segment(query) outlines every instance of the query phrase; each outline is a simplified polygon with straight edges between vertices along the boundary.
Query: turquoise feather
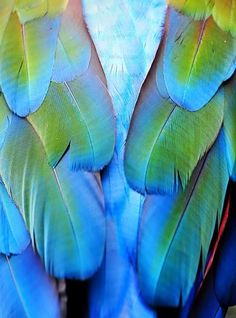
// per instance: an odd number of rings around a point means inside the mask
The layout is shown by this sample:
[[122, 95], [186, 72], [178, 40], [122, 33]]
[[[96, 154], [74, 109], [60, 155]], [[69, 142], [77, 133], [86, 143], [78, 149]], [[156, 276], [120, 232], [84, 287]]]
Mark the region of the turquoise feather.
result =
[[27, 230], [22, 217], [19, 211], [15, 205], [11, 198], [8, 194], [2, 182], [0, 180], [0, 254], [4, 254], [8, 256], [12, 254], [19, 254], [24, 251], [27, 246], [29, 245], [30, 241], [30, 237]]
[[49, 278], [44, 270], [39, 258], [33, 251], [31, 244], [19, 255], [9, 257], [4, 255], [0, 255], [0, 279], [1, 283], [0, 294], [0, 317], [16, 318], [14, 317], [29, 318], [33, 317], [36, 318], [45, 317], [56, 318], [60, 317], [59, 304], [55, 288], [54, 288], [52, 280]]
[[188, 186], [184, 192], [180, 191], [174, 195], [156, 195], [147, 197], [145, 204], [140, 226], [138, 256], [138, 274], [141, 288], [146, 300], [150, 303], [161, 306], [177, 306], [185, 303], [195, 280], [199, 264], [203, 272], [207, 261], [206, 260], [214, 230], [220, 220], [229, 177], [227, 162], [225, 154], [225, 143], [223, 133], [221, 132], [215, 144], [209, 152], [199, 163], [195, 170]]

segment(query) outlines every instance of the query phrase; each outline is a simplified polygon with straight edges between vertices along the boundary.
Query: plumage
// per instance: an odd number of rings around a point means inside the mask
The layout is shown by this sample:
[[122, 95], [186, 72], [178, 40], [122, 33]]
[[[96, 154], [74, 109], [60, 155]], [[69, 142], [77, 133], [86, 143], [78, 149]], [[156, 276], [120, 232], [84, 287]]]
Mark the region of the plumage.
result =
[[236, 34], [236, 1], [234, 0], [214, 0], [214, 6], [212, 12], [213, 17], [216, 22], [222, 30], [226, 31], [230, 31], [230, 32], [235, 38]]
[[61, 25], [58, 37], [57, 49], [56, 51], [54, 67], [53, 66], [52, 80], [58, 82], [62, 82], [74, 80], [78, 76], [84, 73], [88, 68], [90, 63], [91, 55], [91, 46], [86, 29], [84, 23], [82, 15], [82, 11], [80, 1], [74, 0], [73, 1], [69, 1], [68, 5], [62, 16]]
[[[235, 79], [236, 59], [236, 9], [235, 0], [127, 0], [8, 0], [1, 0], [0, 8], [0, 317], [39, 317], [43, 315], [47, 318], [71, 316], [98, 318], [155, 318], [225, 317], [228, 307], [236, 304], [234, 274], [234, 221], [229, 191], [235, 194], [233, 183], [236, 177]], [[82, 284], [73, 280], [86, 280]]]
[[21, 254], [26, 248], [30, 242], [30, 238], [22, 217], [19, 211], [15, 205], [11, 198], [8, 194], [3, 183], [0, 180], [0, 254], [4, 254], [8, 256], [12, 254]]
[[51, 17], [58, 15], [60, 15], [65, 9], [68, 3], [68, 0], [15, 0], [15, 5], [14, 9], [15, 9], [20, 19], [21, 23], [25, 23], [31, 21], [31, 20], [39, 18], [47, 14]]
[[[109, 162], [113, 154], [115, 139], [115, 134], [114, 121], [110, 99], [100, 79], [93, 74], [93, 70], [88, 70], [87, 72], [74, 80], [69, 82], [59, 83], [51, 82], [48, 93], [42, 105], [39, 110], [28, 117], [28, 120], [39, 136], [45, 148], [49, 163], [55, 167], [69, 146], [70, 166], [74, 169], [82, 168], [86, 170], [99, 170]], [[49, 125], [45, 126], [46, 119], [50, 121]], [[106, 138], [102, 138], [104, 131], [106, 131]]]
[[60, 317], [59, 306], [57, 295], [51, 279], [47, 275], [37, 255], [34, 254], [34, 253], [30, 244], [23, 252], [22, 254], [13, 256], [0, 255], [0, 279], [1, 283], [0, 292], [0, 317], [7, 317], [11, 318], [20, 317], [24, 318], [35, 317], [42, 317], [42, 312], [45, 317], [56, 318]]
[[47, 92], [51, 77], [60, 23], [60, 17], [54, 17], [52, 18], [46, 15], [40, 18], [33, 20], [21, 25], [18, 17], [16, 13], [12, 13], [8, 21], [2, 40], [0, 50], [0, 85], [8, 105], [13, 112], [20, 116], [25, 116], [39, 108], [44, 99]]
[[236, 263], [235, 246], [236, 227], [235, 208], [235, 204], [233, 201], [232, 192], [231, 195], [231, 208], [229, 212], [229, 217], [221, 240], [218, 247], [217, 252], [215, 259], [214, 270], [214, 290], [217, 298], [222, 307], [228, 308], [226, 307], [235, 305], [236, 301], [236, 288], [235, 290], [236, 282], [236, 276], [235, 267]]
[[210, 16], [207, 20], [194, 21], [191, 17], [185, 16], [170, 8], [168, 31], [167, 30], [164, 58], [164, 77], [168, 93], [173, 101], [184, 108], [191, 111], [195, 111], [202, 108], [215, 94], [224, 80], [228, 77], [229, 71], [234, 63], [235, 57], [236, 41], [229, 33], [222, 31]]
[[175, 191], [179, 188], [185, 188], [194, 169], [198, 162], [214, 142], [222, 125], [224, 109], [224, 93], [221, 89], [204, 108], [197, 112], [191, 113], [172, 102], [164, 86], [162, 70], [162, 54], [158, 54], [156, 59], [141, 91], [132, 119], [127, 140], [125, 159], [125, 170], [127, 179], [131, 187], [142, 193], [170, 193]]
[[[220, 220], [229, 177], [227, 166], [227, 161], [224, 155], [225, 147], [223, 135], [221, 132], [215, 144], [209, 152], [199, 163], [193, 174], [188, 186], [185, 191], [172, 195], [160, 195], [148, 196], [145, 203], [140, 228], [138, 254], [138, 272], [141, 289], [147, 301], [153, 304], [161, 306], [173, 306], [177, 307], [182, 302], [184, 305], [195, 280], [199, 264], [204, 268], [213, 233], [219, 219]], [[184, 242], [188, 242], [187, 246]]]
[[193, 0], [168, 0], [168, 3], [172, 6], [186, 14], [192, 16], [196, 19], [200, 19], [205, 18], [209, 16], [212, 10], [213, 5], [215, 0], [201, 0], [197, 1]]
[[235, 100], [236, 94], [235, 90], [236, 84], [236, 77], [235, 75], [225, 84], [224, 89], [225, 102], [224, 105], [225, 105], [224, 110], [224, 116], [223, 127], [226, 139], [227, 145], [227, 152], [228, 164], [230, 173], [233, 180], [235, 180], [236, 176], [236, 169], [235, 165], [236, 159], [236, 142], [235, 138], [236, 134], [236, 107]]
[[68, 161], [68, 154], [64, 155], [56, 168], [50, 167], [47, 161], [45, 150], [40, 138], [30, 124], [24, 119], [12, 115], [12, 118], [6, 133], [0, 156], [1, 176], [7, 188], [23, 215], [32, 238], [40, 255], [44, 261], [48, 272], [59, 277], [79, 277], [84, 278], [94, 272], [100, 263], [103, 254], [105, 235], [105, 226], [103, 210], [103, 197], [99, 182], [95, 175], [80, 171], [76, 172], [71, 170]]

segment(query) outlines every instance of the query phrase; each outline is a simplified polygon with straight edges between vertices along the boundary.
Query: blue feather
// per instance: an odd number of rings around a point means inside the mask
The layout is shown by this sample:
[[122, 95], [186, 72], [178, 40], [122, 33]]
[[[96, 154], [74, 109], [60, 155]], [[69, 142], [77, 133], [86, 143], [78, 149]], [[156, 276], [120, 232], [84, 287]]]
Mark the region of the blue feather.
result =
[[30, 237], [28, 232], [26, 228], [22, 217], [19, 211], [14, 203], [8, 194], [2, 182], [0, 180], [0, 253], [4, 254], [8, 256], [11, 254], [20, 254], [27, 246], [30, 242]]
[[59, 306], [56, 292], [50, 279], [45, 272], [41, 263], [37, 255], [33, 252], [31, 244], [23, 253], [19, 255], [8, 257], [0, 254], [0, 317], [15, 318], [39, 318], [43, 317], [52, 318], [59, 318]]

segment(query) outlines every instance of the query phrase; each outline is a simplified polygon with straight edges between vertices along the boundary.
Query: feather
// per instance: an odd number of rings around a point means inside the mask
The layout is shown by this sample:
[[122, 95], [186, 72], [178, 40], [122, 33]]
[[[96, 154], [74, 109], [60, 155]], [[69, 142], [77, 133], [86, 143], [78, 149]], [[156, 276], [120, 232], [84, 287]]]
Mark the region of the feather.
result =
[[0, 51], [0, 84], [5, 97], [11, 110], [20, 116], [25, 116], [29, 113], [38, 109], [44, 98], [47, 92], [51, 77], [56, 47], [60, 21], [59, 17], [51, 18], [47, 16], [31, 21], [25, 24], [21, 25], [16, 13], [12, 13], [5, 30], [2, 40]]
[[[105, 225], [103, 211], [103, 197], [100, 185], [95, 175], [89, 173], [72, 171], [69, 166], [69, 157], [66, 153], [55, 169], [48, 165], [45, 150], [41, 141], [36, 132], [26, 120], [13, 115], [12, 119], [9, 125], [0, 154], [0, 173], [8, 191], [23, 215], [32, 238], [48, 272], [58, 277], [74, 277], [85, 278], [93, 274], [101, 262], [104, 248], [105, 232]], [[2, 106], [1, 111], [5, 110]]]
[[[52, 82], [44, 102], [38, 111], [28, 117], [29, 121], [43, 142], [48, 158], [49, 162], [52, 166], [56, 166], [58, 162], [68, 147], [70, 155], [70, 166], [74, 169], [82, 168], [86, 170], [99, 170], [110, 161], [113, 153], [115, 141], [115, 133], [113, 112], [110, 99], [100, 79], [94, 75], [92, 69], [73, 81], [59, 84]], [[50, 122], [50, 125], [45, 125], [46, 120]]]
[[205, 107], [198, 111], [191, 113], [179, 107], [171, 101], [166, 92], [162, 71], [162, 53], [159, 53], [155, 61], [142, 89], [133, 115], [127, 141], [124, 165], [127, 179], [130, 186], [141, 193], [174, 192], [180, 187], [185, 188], [194, 168], [199, 160], [215, 141], [223, 121], [224, 106], [224, 97], [223, 90], [220, 90], [210, 102]]
[[214, 0], [214, 6], [212, 14], [214, 19], [220, 28], [225, 31], [230, 31], [232, 35], [232, 36], [236, 37], [236, 1], [234, 0]]
[[212, 269], [208, 274], [207, 278], [204, 283], [198, 294], [192, 307], [188, 317], [191, 318], [206, 318], [204, 317], [213, 318], [224, 318], [225, 316], [226, 310], [220, 306], [220, 304], [215, 294], [214, 285], [214, 277]]
[[221, 217], [225, 194], [229, 177], [225, 155], [225, 146], [224, 137], [221, 132], [215, 144], [209, 152], [199, 163], [193, 174], [188, 186], [184, 192], [180, 191], [177, 194], [161, 196], [162, 195], [149, 196], [146, 200], [140, 226], [138, 254], [138, 274], [141, 288], [146, 300], [151, 304], [162, 306], [178, 306], [185, 303], [195, 280], [199, 264], [202, 263], [201, 268], [204, 269], [213, 233], [218, 221]]
[[19, 211], [10, 197], [7, 192], [2, 182], [0, 180], [0, 253], [4, 254], [8, 256], [11, 254], [19, 254], [24, 251], [27, 246], [28, 246], [30, 242], [30, 238], [25, 226], [23, 219]]
[[76, 76], [78, 76], [85, 72], [88, 69], [91, 57], [91, 47], [89, 38], [83, 21], [81, 5], [79, 0], [70, 0], [66, 9], [62, 17], [61, 26], [58, 39], [55, 61], [53, 70], [52, 79], [57, 82], [61, 82], [74, 80]]
[[19, 255], [9, 257], [4, 255], [0, 255], [0, 279], [1, 283], [0, 294], [0, 317], [16, 318], [14, 317], [29, 318], [31, 317], [38, 318], [42, 317], [42, 312], [44, 317], [57, 318], [59, 317], [59, 306], [56, 292], [49, 277], [47, 276], [39, 259], [34, 253], [30, 244], [23, 253]]
[[137, 283], [135, 271], [126, 253], [126, 245], [125, 240], [120, 240], [121, 236], [120, 229], [110, 216], [107, 217], [107, 231], [106, 250], [102, 265], [99, 271], [95, 276], [92, 282], [89, 299], [90, 307], [90, 317], [98, 317], [107, 318], [111, 317], [115, 318], [124, 317], [137, 317], [137, 313], [140, 317], [147, 318], [152, 318], [156, 317], [155, 313], [146, 306], [139, 294], [139, 288]]
[[235, 203], [233, 198], [235, 190], [235, 184], [231, 183], [230, 182], [229, 187], [230, 192], [225, 204], [225, 214], [220, 226], [214, 248], [211, 252], [207, 267], [205, 271], [204, 280], [200, 288], [195, 301], [190, 312], [189, 318], [198, 318], [207, 316], [210, 317], [225, 317], [228, 307], [236, 304], [235, 281], [235, 269], [236, 259], [234, 254], [235, 246], [235, 230], [236, 220], [234, 211], [235, 209]]
[[215, 0], [197, 0], [199, 1], [193, 0], [168, 0], [168, 3], [172, 6], [179, 10], [187, 15], [191, 15], [192, 16], [196, 19], [202, 19], [207, 17], [211, 14], [211, 10]]
[[223, 125], [224, 133], [226, 138], [227, 150], [227, 156], [229, 169], [232, 180], [236, 180], [236, 138], [235, 140], [236, 132], [236, 101], [235, 103], [236, 93], [235, 89], [236, 85], [236, 75], [234, 75], [233, 78], [228, 81], [224, 86], [225, 105], [224, 112], [224, 118]]
[[[236, 205], [233, 201], [233, 197], [234, 193], [232, 191], [232, 201], [228, 221], [226, 225], [225, 230], [219, 243], [218, 252], [216, 255], [214, 262], [214, 290], [217, 298], [222, 307], [226, 307], [236, 305], [236, 257], [235, 253], [236, 239], [236, 224], [235, 209]], [[236, 187], [234, 185], [234, 190], [235, 192]]]
[[0, 4], [0, 43], [1, 45], [2, 38], [4, 34], [5, 29], [7, 25], [13, 8], [14, 2], [14, 0], [2, 0]]
[[169, 16], [169, 22], [164, 55], [164, 76], [168, 92], [172, 100], [181, 106], [191, 111], [195, 111], [203, 107], [213, 96], [217, 91], [219, 87], [229, 74], [235, 59], [236, 40], [232, 38], [230, 34], [221, 30], [215, 23], [211, 17], [206, 20], [199, 21], [195, 21], [178, 13], [172, 9]]
[[[106, 76], [108, 84], [108, 89], [111, 95], [118, 123], [117, 124], [119, 135], [118, 137], [119, 145], [123, 144], [123, 129], [128, 127], [133, 110], [134, 104], [136, 99], [142, 82], [150, 66], [151, 62], [154, 57], [156, 49], [158, 48], [163, 30], [163, 24], [166, 12], [166, 7], [165, 0], [157, 0], [148, 2], [140, 1], [129, 1], [118, 0], [110, 0], [112, 1], [101, 0], [95, 3], [93, 0], [82, 1], [84, 10], [85, 19], [94, 42]], [[151, 13], [147, 23], [145, 20], [143, 28], [149, 30], [140, 35], [139, 30], [140, 27], [136, 18], [137, 11], [143, 6], [142, 15], [147, 17], [147, 10]], [[148, 41], [154, 37], [154, 42], [148, 47]], [[157, 14], [151, 15], [154, 9]], [[111, 15], [112, 11], [116, 15]]]
[[68, 0], [15, 0], [15, 9], [18, 15], [21, 22], [21, 23], [25, 23], [37, 18], [42, 17], [47, 14], [51, 17], [58, 15], [59, 15], [65, 10]]

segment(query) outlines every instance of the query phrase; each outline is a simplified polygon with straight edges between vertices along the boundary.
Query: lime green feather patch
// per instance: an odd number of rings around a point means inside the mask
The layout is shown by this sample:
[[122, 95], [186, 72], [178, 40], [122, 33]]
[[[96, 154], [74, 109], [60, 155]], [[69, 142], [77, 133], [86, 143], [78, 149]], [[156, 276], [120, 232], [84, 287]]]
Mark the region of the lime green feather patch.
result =
[[208, 17], [210, 15], [214, 0], [168, 0], [169, 4], [185, 14], [190, 15], [197, 19], [200, 19]]
[[60, 18], [50, 18], [47, 16], [31, 21], [21, 25], [16, 13], [12, 13], [10, 18], [6, 27], [0, 49], [0, 84], [7, 102], [11, 110], [20, 116], [25, 116], [39, 108], [44, 99], [47, 92], [51, 77], [59, 29]]
[[16, 0], [15, 3], [15, 9], [20, 19], [21, 23], [25, 23], [32, 20], [37, 18], [42, 17], [47, 14], [51, 17], [55, 17], [61, 14], [65, 9], [67, 5], [68, 1], [69, 0]]

